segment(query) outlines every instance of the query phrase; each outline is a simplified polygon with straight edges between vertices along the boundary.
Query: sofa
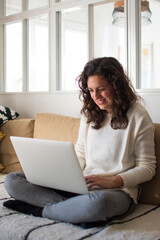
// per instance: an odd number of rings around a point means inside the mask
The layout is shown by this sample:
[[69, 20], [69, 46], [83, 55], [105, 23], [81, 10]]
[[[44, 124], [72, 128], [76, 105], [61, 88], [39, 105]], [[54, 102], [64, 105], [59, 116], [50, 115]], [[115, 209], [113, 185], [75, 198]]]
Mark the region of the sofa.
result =
[[157, 162], [156, 174], [151, 181], [141, 184], [141, 194], [139, 204], [133, 213], [128, 216], [120, 220], [114, 220], [105, 224], [105, 225], [94, 226], [87, 228], [67, 223], [59, 222], [44, 218], [34, 217], [31, 215], [26, 215], [3, 207], [3, 202], [8, 199], [12, 199], [5, 190], [3, 185], [6, 174], [17, 171], [23, 171], [10, 140], [10, 136], [19, 136], [32, 138], [49, 139], [68, 141], [76, 143], [80, 121], [80, 119], [48, 113], [40, 113], [35, 115], [35, 119], [25, 119], [17, 118], [13, 120], [10, 120], [1, 126], [0, 131], [5, 134], [5, 138], [0, 143], [0, 162], [4, 167], [0, 173], [0, 240], [47, 240], [74, 239], [78, 240], [83, 239], [104, 239], [111, 240], [116, 239], [120, 240], [129, 239], [139, 240], [143, 239], [148, 240], [156, 240], [160, 239], [160, 124], [155, 124], [155, 147]]

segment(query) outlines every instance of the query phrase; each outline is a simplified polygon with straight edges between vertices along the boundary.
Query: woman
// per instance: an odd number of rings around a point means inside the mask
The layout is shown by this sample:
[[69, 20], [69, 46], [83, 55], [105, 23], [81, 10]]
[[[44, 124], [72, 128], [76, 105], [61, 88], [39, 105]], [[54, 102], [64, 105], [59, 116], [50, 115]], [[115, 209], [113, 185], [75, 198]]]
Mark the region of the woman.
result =
[[139, 102], [139, 98], [132, 86], [121, 65], [116, 59], [109, 57], [105, 57], [92, 60], [86, 64], [83, 71], [78, 78], [80, 90], [80, 94], [83, 98], [82, 116], [76, 150], [88, 187], [92, 190], [90, 194], [81, 195], [71, 194], [61, 191], [55, 190], [33, 185], [26, 180], [23, 173], [12, 173], [7, 176], [5, 180], [5, 185], [6, 189], [11, 196], [17, 200], [4, 201], [4, 206], [25, 213], [71, 223], [92, 223], [100, 221], [107, 221], [126, 216], [132, 212], [138, 202], [139, 184], [151, 179], [155, 173], [154, 131], [152, 122], [147, 112]]

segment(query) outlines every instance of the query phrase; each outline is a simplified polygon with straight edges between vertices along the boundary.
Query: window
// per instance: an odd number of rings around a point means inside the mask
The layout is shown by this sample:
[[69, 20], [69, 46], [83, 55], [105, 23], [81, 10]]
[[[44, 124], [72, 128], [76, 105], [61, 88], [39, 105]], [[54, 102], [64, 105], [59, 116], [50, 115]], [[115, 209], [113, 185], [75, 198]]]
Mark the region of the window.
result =
[[[113, 17], [113, 12], [116, 7], [115, 2], [110, 3], [109, 1], [104, 2], [99, 2], [99, 4], [93, 3], [83, 7], [80, 6], [75, 8], [70, 7], [66, 8], [61, 11], [57, 11], [57, 27], [59, 36], [58, 41], [57, 47], [58, 51], [58, 68], [57, 90], [72, 90], [76, 89], [75, 80], [82, 70], [86, 62], [90, 59], [103, 56], [111, 56], [116, 57], [127, 69], [126, 62], [126, 47], [125, 28], [125, 24], [124, 3], [120, 6], [123, 11], [123, 20], [120, 24], [120, 26], [117, 26], [116, 21]], [[61, 6], [65, 6], [63, 5], [63, 1], [61, 1]]]
[[[118, 12], [114, 10], [114, 6], [117, 9], [118, 6], [115, 5], [115, 3], [107, 3], [105, 4], [95, 5], [94, 8], [94, 13], [93, 17], [94, 21], [94, 57], [97, 58], [97, 57], [110, 56], [117, 58], [122, 64], [126, 69], [126, 50], [125, 27], [125, 15], [122, 22], [118, 23], [116, 23]], [[115, 15], [115, 20], [113, 17], [113, 10]]]
[[58, 61], [59, 67], [58, 90], [75, 90], [76, 88], [75, 79], [81, 72], [84, 66], [88, 59], [87, 52], [87, 33], [86, 8], [81, 8], [79, 9], [75, 9], [62, 12], [58, 12], [57, 14], [59, 21], [59, 36], [58, 43], [59, 49], [58, 48], [59, 63]]
[[158, 58], [160, 54], [160, 49], [159, 40], [160, 36], [158, 22], [159, 24], [160, 0], [144, 0], [140, 1], [134, 0], [116, 0], [112, 1], [108, 0], [40, 0], [0, 0], [0, 82], [4, 84], [1, 87], [1, 92], [48, 92], [53, 85], [55, 91], [68, 91], [77, 90], [75, 78], [81, 73], [86, 62], [94, 58], [105, 56], [109, 56], [117, 58], [121, 63], [132, 81], [134, 86], [138, 89], [156, 89], [160, 88]]
[[[6, 38], [4, 38], [4, 72], [3, 77], [4, 83], [3, 92], [34, 92], [49, 91], [50, 84], [49, 80], [50, 76], [50, 71], [49, 66], [52, 66], [54, 74], [51, 77], [50, 81], [56, 81], [56, 90], [65, 91], [70, 91], [77, 89], [75, 78], [81, 73], [86, 62], [90, 59], [102, 56], [112, 56], [118, 58], [125, 68], [127, 68], [126, 63], [125, 17], [119, 27], [113, 25], [113, 11], [115, 10], [117, 1], [111, 2], [107, 0], [105, 1], [97, 1], [93, 0], [93, 3], [80, 3], [84, 1], [60, 0], [50, 0], [50, 7], [48, 0], [32, 1], [34, 0], [3, 0], [4, 6], [4, 14], [12, 16], [12, 18], [3, 17], [3, 22]], [[56, 33], [55, 42], [50, 42], [49, 29], [49, 25], [52, 33]], [[124, 2], [120, 6], [124, 13]], [[55, 65], [52, 64], [53, 58]], [[57, 26], [53, 32], [54, 26]], [[49, 49], [49, 41], [51, 45]], [[49, 13], [52, 14], [49, 18]]]
[[29, 10], [38, 8], [47, 7], [48, 5], [48, 0], [37, 0], [39, 1], [33, 0], [28, 0], [28, 8]]
[[159, 42], [160, 36], [159, 24], [160, 20], [160, 2], [155, 0], [151, 0], [143, 7], [145, 7], [143, 11], [141, 11], [142, 22], [141, 27], [141, 77], [140, 88], [143, 89], [160, 88], [159, 73], [159, 66], [160, 46]]
[[43, 15], [41, 16], [37, 16], [39, 17], [29, 19], [29, 91], [47, 91], [49, 88], [49, 60], [48, 51], [49, 53], [48, 44], [48, 40], [49, 42], [48, 35], [48, 15]]
[[6, 32], [6, 50], [5, 54], [6, 58], [6, 68], [5, 66], [6, 72], [5, 70], [6, 76], [6, 92], [21, 92], [22, 90], [22, 22], [16, 22], [18, 23], [7, 24], [5, 28]]
[[5, 7], [6, 11], [4, 15], [8, 16], [14, 14], [21, 12], [22, 8], [22, 1], [20, 0], [6, 0], [6, 5]]
[[[36, 92], [49, 91], [49, 64], [50, 66], [49, 59], [49, 7], [48, 0], [33, 1], [27, 0], [6, 0], [1, 2], [1, 8], [3, 5], [3, 11], [1, 11], [1, 21], [0, 30], [3, 34], [3, 38], [1, 37], [0, 47], [3, 48], [4, 55], [0, 55], [0, 60], [4, 62], [0, 67], [0, 71], [4, 73], [0, 75], [2, 79], [4, 84], [2, 90], [4, 92]], [[28, 11], [33, 9], [35, 11]]]

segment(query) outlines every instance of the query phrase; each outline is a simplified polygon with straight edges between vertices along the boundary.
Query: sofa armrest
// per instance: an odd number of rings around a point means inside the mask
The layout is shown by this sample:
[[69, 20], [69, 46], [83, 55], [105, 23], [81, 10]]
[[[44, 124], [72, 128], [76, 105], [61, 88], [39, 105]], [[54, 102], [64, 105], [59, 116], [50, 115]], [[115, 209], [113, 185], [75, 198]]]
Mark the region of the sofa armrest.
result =
[[11, 120], [4, 124], [1, 128], [1, 132], [5, 133], [7, 135], [6, 136], [0, 144], [0, 161], [5, 167], [5, 169], [1, 172], [3, 173], [7, 173], [11, 172], [22, 171], [19, 161], [13, 148], [12, 144], [10, 140], [10, 136], [14, 136], [29, 137], [33, 138], [34, 124], [34, 119], [14, 119], [16, 120]]
[[149, 181], [141, 184], [141, 189], [142, 189], [139, 201], [140, 203], [151, 204], [156, 204], [160, 205], [160, 147], [159, 149], [160, 143], [160, 124], [158, 123], [154, 123], [155, 129], [155, 152], [157, 163], [156, 169], [156, 173], [154, 177]]

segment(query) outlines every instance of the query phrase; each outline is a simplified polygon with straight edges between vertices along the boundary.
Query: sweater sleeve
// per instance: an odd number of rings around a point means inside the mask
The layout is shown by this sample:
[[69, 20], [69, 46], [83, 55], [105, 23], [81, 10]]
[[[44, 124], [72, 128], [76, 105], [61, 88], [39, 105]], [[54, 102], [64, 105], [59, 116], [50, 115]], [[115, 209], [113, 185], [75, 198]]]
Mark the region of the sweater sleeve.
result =
[[84, 169], [86, 164], [85, 147], [85, 136], [86, 132], [85, 134], [86, 130], [86, 121], [84, 116], [82, 116], [80, 124], [79, 132], [78, 137], [78, 139], [76, 143], [75, 148], [76, 153], [79, 160], [80, 165], [82, 170]]
[[150, 180], [154, 176], [155, 172], [156, 164], [155, 150], [154, 141], [154, 127], [152, 122], [147, 112], [145, 110], [142, 115], [138, 115], [134, 117], [135, 125], [135, 129], [133, 133], [135, 138], [134, 154], [135, 156], [135, 167], [124, 172], [120, 174], [119, 174], [122, 178], [124, 183], [124, 187], [131, 187]]

